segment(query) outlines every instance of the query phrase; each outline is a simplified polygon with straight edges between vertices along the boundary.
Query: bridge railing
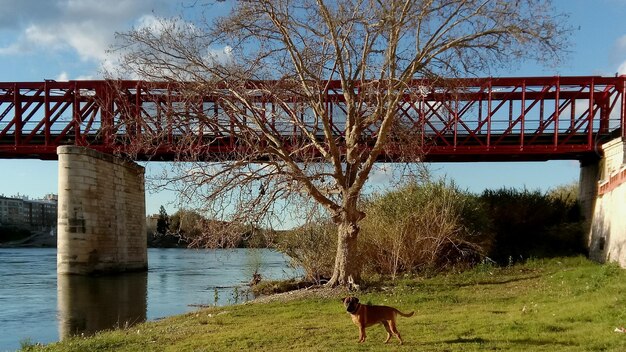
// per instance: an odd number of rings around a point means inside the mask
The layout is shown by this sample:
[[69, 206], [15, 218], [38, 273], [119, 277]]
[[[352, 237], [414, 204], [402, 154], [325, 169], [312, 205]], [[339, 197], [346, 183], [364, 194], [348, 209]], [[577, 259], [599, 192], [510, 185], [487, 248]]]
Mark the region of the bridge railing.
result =
[[[552, 158], [579, 159], [598, 152], [598, 145], [612, 135], [623, 136], [625, 77], [543, 77], [455, 79], [432, 82], [417, 80], [396, 108], [399, 124], [417, 132], [430, 160], [498, 159], [543, 160]], [[209, 151], [227, 153], [235, 146], [237, 133], [243, 128], [254, 129], [254, 121], [234, 117], [231, 109], [213, 96], [189, 97], [181, 93], [173, 84], [136, 81], [74, 81], [64, 82], [47, 81], [43, 82], [0, 82], [0, 157], [56, 158], [56, 146], [67, 144], [84, 145], [107, 152], [119, 152], [139, 138], [154, 138], [161, 148], [146, 157], [163, 152], [165, 160], [173, 155], [167, 153], [181, 136], [192, 136], [209, 142]], [[313, 133], [321, 133], [320, 121], [310, 108], [295, 99], [268, 100], [260, 95], [252, 107], [264, 112], [269, 127], [278, 132], [286, 140], [301, 137], [305, 129]], [[326, 92], [326, 113], [331, 117], [333, 134], [341, 139], [345, 130], [346, 106], [339, 82], [330, 82]], [[360, 113], [366, 114], [374, 106], [363, 100]], [[373, 129], [368, 133], [374, 137], [377, 131]]]

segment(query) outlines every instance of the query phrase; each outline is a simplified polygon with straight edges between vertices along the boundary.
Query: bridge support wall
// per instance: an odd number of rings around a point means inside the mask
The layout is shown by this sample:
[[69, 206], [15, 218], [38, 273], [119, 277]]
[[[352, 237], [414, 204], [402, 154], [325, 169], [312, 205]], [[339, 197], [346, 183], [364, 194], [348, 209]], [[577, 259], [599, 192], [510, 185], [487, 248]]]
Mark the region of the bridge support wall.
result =
[[588, 246], [590, 258], [599, 262], [618, 262], [620, 266], [626, 268], [626, 181], [626, 165], [624, 161], [624, 154], [625, 143], [620, 137], [602, 145], [604, 156], [598, 163], [585, 165], [581, 164], [580, 195], [582, 210], [588, 220]]
[[145, 212], [144, 168], [134, 163], [125, 161], [84, 147], [60, 146], [57, 150], [59, 163], [58, 192], [58, 216], [57, 273], [62, 274], [92, 274], [147, 270], [147, 254]]

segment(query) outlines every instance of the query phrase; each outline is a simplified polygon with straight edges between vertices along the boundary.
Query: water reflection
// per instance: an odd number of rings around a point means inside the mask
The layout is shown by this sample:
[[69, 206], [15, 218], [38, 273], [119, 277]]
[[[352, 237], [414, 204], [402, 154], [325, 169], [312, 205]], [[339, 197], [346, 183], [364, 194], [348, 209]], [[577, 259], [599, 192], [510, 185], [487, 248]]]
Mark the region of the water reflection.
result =
[[73, 275], [57, 275], [57, 287], [59, 320], [59, 335], [61, 339], [65, 338], [71, 335], [84, 334], [92, 334], [100, 330], [126, 326], [145, 321], [147, 308], [147, 272], [112, 276], [94, 277], [89, 277]]
[[[71, 333], [90, 332], [125, 325], [125, 321], [155, 320], [164, 317], [196, 310], [198, 305], [228, 305], [245, 298], [241, 290], [246, 287], [257, 267], [264, 280], [286, 279], [299, 276], [303, 273], [288, 266], [287, 258], [280, 253], [265, 249], [201, 250], [148, 248], [149, 266], [146, 289], [146, 273], [129, 276], [140, 277], [136, 280], [123, 276], [94, 278], [74, 277], [58, 277], [56, 271], [56, 248], [0, 248], [0, 351], [19, 349], [21, 339], [39, 343], [52, 343]], [[103, 319], [110, 312], [113, 317], [101, 324], [93, 323]], [[147, 313], [145, 298], [147, 290]]]

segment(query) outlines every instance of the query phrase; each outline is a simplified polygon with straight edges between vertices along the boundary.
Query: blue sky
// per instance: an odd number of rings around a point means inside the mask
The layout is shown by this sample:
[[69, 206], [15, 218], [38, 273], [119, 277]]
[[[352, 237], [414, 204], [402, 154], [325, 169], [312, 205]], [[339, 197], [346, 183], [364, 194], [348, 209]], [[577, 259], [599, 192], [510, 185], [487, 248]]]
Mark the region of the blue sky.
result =
[[[158, 16], [170, 16], [176, 14], [181, 1], [153, 0], [0, 0], [0, 81], [40, 81], [45, 80], [100, 79], [101, 68], [114, 65], [105, 51], [114, 40], [114, 31], [123, 31]], [[572, 39], [571, 52], [558, 68], [545, 68], [532, 64], [524, 64], [502, 74], [508, 76], [599, 75], [613, 75], [626, 72], [626, 0], [555, 0], [554, 4], [560, 10], [570, 13], [569, 23], [576, 29]], [[473, 192], [480, 192], [486, 188], [513, 187], [545, 190], [578, 180], [579, 166], [577, 161], [552, 161], [539, 163], [443, 163], [431, 165], [435, 174], [454, 180], [458, 185]], [[57, 191], [57, 163], [52, 161], [0, 159], [0, 195], [10, 196], [20, 194], [35, 198]], [[166, 192], [154, 193], [147, 190], [146, 208], [148, 213], [157, 213], [160, 205], [165, 205], [170, 214], [177, 208], [174, 195]], [[228, 4], [217, 2], [210, 8], [217, 13], [224, 11]], [[157, 173], [160, 164], [148, 164], [147, 174]], [[376, 183], [385, 181], [385, 173], [378, 173], [373, 176]]]

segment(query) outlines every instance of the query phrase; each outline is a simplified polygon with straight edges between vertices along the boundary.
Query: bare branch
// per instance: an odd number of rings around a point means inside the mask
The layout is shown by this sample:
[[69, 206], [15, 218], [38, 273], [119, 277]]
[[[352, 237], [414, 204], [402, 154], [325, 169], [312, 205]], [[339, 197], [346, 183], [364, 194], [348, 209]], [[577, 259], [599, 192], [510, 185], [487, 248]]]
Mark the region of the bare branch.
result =
[[122, 56], [124, 73], [149, 81], [171, 82], [146, 106], [133, 106], [133, 94], [148, 94], [149, 90], [118, 89], [120, 110], [128, 112], [121, 128], [135, 128], [143, 134], [135, 150], [156, 150], [174, 144], [172, 152], [183, 162], [174, 177], [163, 182], [169, 186], [175, 185], [188, 200], [199, 199], [200, 207], [213, 216], [236, 223], [285, 223], [286, 213], [296, 202], [307, 201], [323, 206], [338, 227], [338, 252], [332, 284], [345, 283], [349, 275], [358, 278], [359, 268], [355, 266], [359, 222], [365, 215], [359, 205], [359, 199], [373, 167], [384, 155], [405, 162], [418, 162], [423, 159], [424, 132], [415, 128], [418, 117], [404, 112], [409, 108], [419, 112], [417, 106], [434, 106], [426, 99], [433, 83], [454, 82], [440, 78], [486, 74], [522, 59], [534, 59], [542, 62], [555, 61], [567, 47], [568, 30], [563, 14], [555, 13], [549, 0], [337, 0], [264, 0], [237, 2], [229, 15], [217, 19], [196, 17], [192, 22], [184, 18], [163, 19], [118, 35], [119, 43], [113, 50]]

